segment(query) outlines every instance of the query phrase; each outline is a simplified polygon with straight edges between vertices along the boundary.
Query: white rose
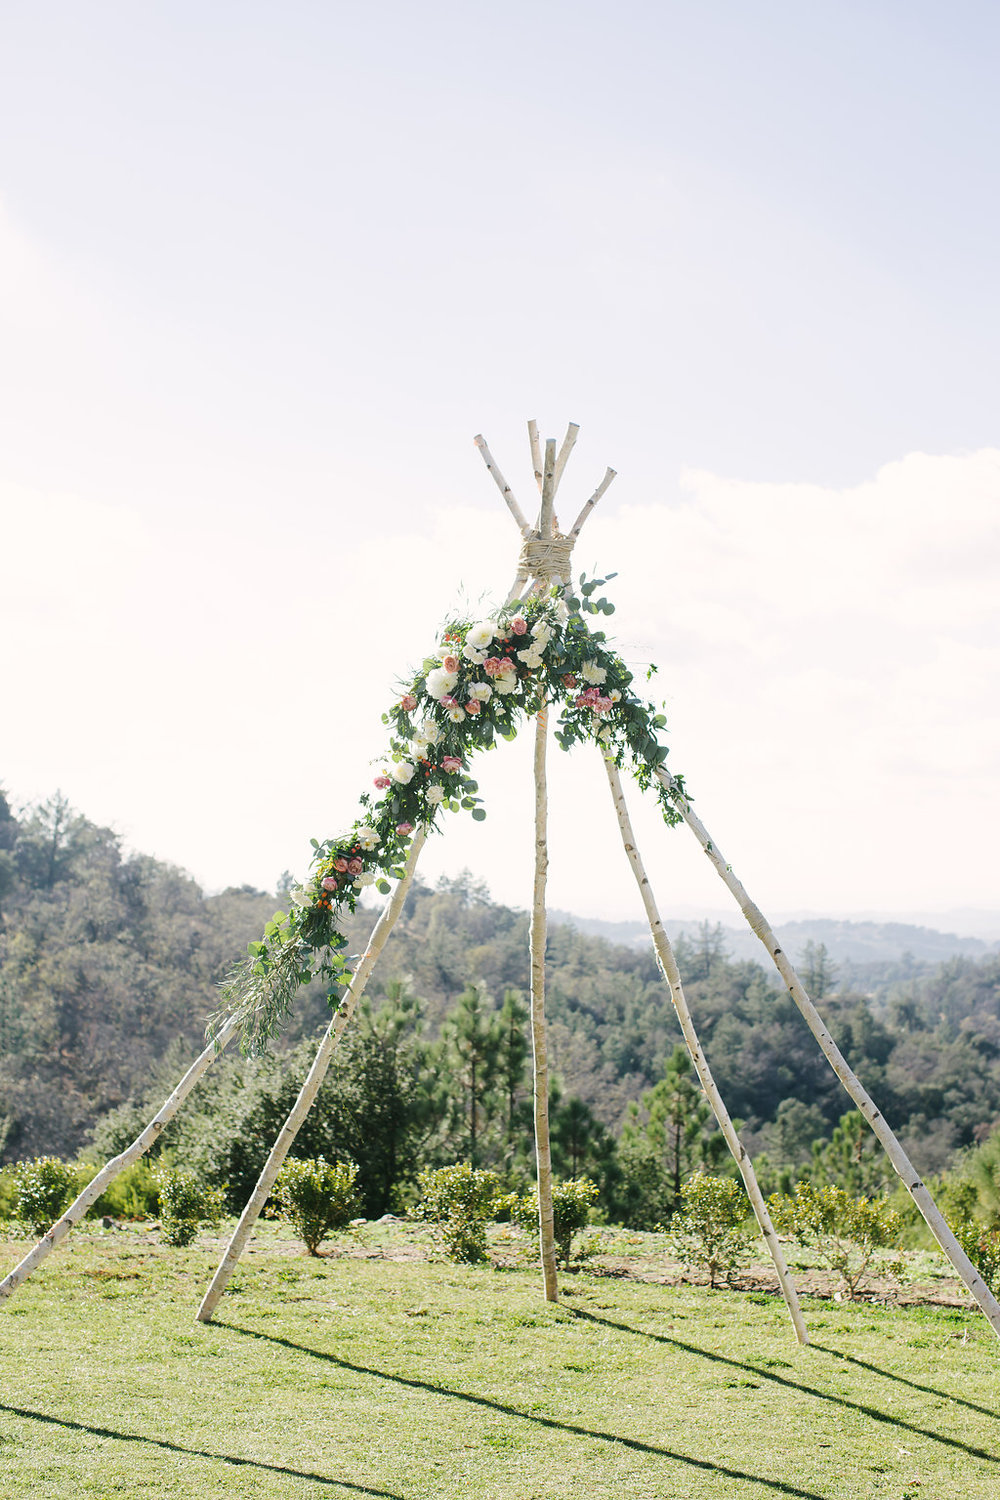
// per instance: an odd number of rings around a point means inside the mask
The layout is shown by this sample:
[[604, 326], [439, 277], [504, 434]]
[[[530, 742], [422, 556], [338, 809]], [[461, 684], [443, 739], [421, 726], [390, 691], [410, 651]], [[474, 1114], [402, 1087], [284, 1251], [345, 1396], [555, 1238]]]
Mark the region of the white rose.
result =
[[600, 741], [607, 742], [611, 740], [613, 736], [613, 732], [609, 726], [605, 726], [599, 731], [597, 736]]
[[312, 891], [305, 887], [300, 886], [294, 889], [291, 893], [291, 903], [305, 907], [310, 907], [313, 903], [314, 899], [314, 895]]
[[549, 624], [543, 619], [537, 621], [531, 631], [532, 636], [535, 643], [539, 650], [543, 650], [552, 638], [553, 631]]
[[469, 630], [466, 637], [466, 647], [471, 647], [477, 651], [487, 647], [493, 639], [497, 630], [496, 622], [491, 621], [482, 621], [472, 626]]
[[440, 739], [441, 730], [440, 726], [432, 719], [426, 717], [423, 721], [420, 727], [420, 734], [423, 740], [428, 744], [436, 743]]
[[470, 697], [484, 703], [489, 701], [493, 692], [491, 685], [487, 681], [475, 682], [471, 684], [469, 689]]
[[433, 805], [441, 803], [444, 799], [446, 794], [444, 789], [441, 785], [433, 784], [427, 787], [426, 794], [426, 799], [428, 803]]
[[517, 653], [521, 661], [530, 669], [535, 669], [543, 665], [542, 656], [535, 646], [533, 646], [522, 650]]
[[381, 840], [375, 829], [368, 825], [362, 825], [357, 831], [356, 840], [364, 850], [371, 850], [377, 847]]
[[485, 661], [486, 657], [485, 650], [475, 648], [467, 643], [463, 649], [462, 654], [464, 659], [475, 665], [480, 665]]
[[569, 609], [564, 599], [560, 598], [556, 603], [555, 608], [556, 617], [561, 624], [565, 624], [569, 618]]
[[406, 785], [411, 781], [415, 773], [415, 766], [411, 763], [407, 761], [401, 761], [393, 764], [391, 768], [391, 774], [394, 780], [401, 784]]
[[364, 872], [354, 879], [353, 883], [356, 889], [361, 889], [374, 884], [375, 876], [373, 872]]
[[596, 661], [588, 660], [582, 664], [580, 671], [584, 680], [595, 685], [604, 684], [606, 677], [606, 670], [598, 665]]
[[512, 673], [505, 673], [495, 679], [493, 684], [495, 692], [505, 695], [515, 692], [518, 686], [516, 675]]
[[452, 723], [459, 724], [463, 722], [466, 716], [465, 710], [458, 706], [448, 709], [447, 714], [449, 719]]
[[432, 670], [427, 674], [426, 685], [428, 694], [438, 700], [445, 696], [451, 694], [458, 681], [458, 673], [444, 671], [443, 666]]

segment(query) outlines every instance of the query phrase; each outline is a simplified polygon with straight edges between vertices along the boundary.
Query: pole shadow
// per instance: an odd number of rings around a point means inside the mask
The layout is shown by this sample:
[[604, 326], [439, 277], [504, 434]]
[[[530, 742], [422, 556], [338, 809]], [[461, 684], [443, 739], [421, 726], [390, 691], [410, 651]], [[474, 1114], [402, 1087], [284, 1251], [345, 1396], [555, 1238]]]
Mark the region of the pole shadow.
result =
[[[1000, 1463], [1000, 1456], [957, 1439], [934, 1431], [868, 1405], [813, 1387], [778, 1374], [768, 1367], [741, 1361], [691, 1345], [670, 1336], [651, 1332], [607, 1319], [579, 1308], [571, 1308], [571, 1312], [576, 1318], [663, 1344], [746, 1373], [750, 1373], [792, 1390], [861, 1414], [914, 1435], [929, 1439], [988, 1462]], [[953, 1399], [941, 1392], [926, 1391], [945, 1400]], [[877, 1373], [883, 1373], [872, 1366], [865, 1366]], [[974, 1406], [973, 1410], [979, 1412], [984, 1409]], [[995, 1418], [997, 1413], [986, 1413]]]
[[186, 1456], [197, 1456], [239, 1467], [246, 1467], [283, 1476], [299, 1478], [334, 1489], [346, 1490], [353, 1494], [372, 1497], [376, 1500], [405, 1500], [398, 1493], [370, 1487], [309, 1471], [302, 1471], [289, 1467], [235, 1455], [207, 1451], [140, 1434], [124, 1432], [54, 1416], [49, 1414], [0, 1403], [0, 1411], [14, 1416], [103, 1438], [142, 1444]]
[[780, 1480], [733, 1468], [677, 1451], [664, 1448], [619, 1434], [589, 1428], [522, 1410], [498, 1401], [438, 1383], [400, 1375], [388, 1371], [353, 1363], [334, 1354], [236, 1324], [217, 1321], [215, 1326], [246, 1337], [255, 1338], [327, 1362], [352, 1373], [384, 1380], [393, 1384], [460, 1401], [559, 1432], [594, 1440], [603, 1441], [641, 1453], [663, 1458], [705, 1472], [741, 1481], [759, 1484], [771, 1492], [798, 1500], [826, 1500], [816, 1492], [803, 1489]]

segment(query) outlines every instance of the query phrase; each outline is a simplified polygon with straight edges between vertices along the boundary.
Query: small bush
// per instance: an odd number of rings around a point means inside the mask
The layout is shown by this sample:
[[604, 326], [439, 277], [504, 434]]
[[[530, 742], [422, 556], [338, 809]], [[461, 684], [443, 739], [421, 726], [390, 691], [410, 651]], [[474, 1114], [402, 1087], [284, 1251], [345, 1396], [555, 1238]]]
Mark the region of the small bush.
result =
[[354, 1185], [359, 1169], [352, 1163], [328, 1163], [321, 1157], [316, 1159], [287, 1161], [278, 1174], [274, 1192], [280, 1215], [291, 1223], [306, 1245], [309, 1254], [316, 1255], [320, 1244], [330, 1232], [345, 1229], [358, 1211], [359, 1201]]
[[979, 1198], [976, 1184], [966, 1179], [952, 1186], [948, 1194], [947, 1214], [957, 1239], [991, 1291], [996, 1295], [1000, 1290], [1000, 1231], [984, 1224], [976, 1215]]
[[720, 1275], [729, 1283], [739, 1265], [746, 1259], [749, 1246], [755, 1235], [747, 1223], [747, 1202], [741, 1184], [731, 1178], [696, 1173], [688, 1178], [681, 1190], [679, 1211], [670, 1222], [668, 1240], [671, 1251], [689, 1265], [697, 1266], [708, 1272], [710, 1286], [714, 1288]]
[[[552, 1199], [555, 1242], [558, 1262], [566, 1267], [570, 1265], [574, 1233], [590, 1224], [592, 1208], [598, 1197], [598, 1187], [585, 1177], [552, 1183]], [[537, 1232], [539, 1227], [539, 1208], [536, 1188], [534, 1192], [521, 1196], [512, 1194], [500, 1201], [508, 1208], [511, 1219], [527, 1232]]]
[[[140, 1219], [157, 1217], [159, 1212], [159, 1177], [155, 1168], [144, 1158], [140, 1158], [122, 1171], [107, 1186], [88, 1212], [88, 1218], [107, 1216], [118, 1219]], [[85, 1159], [77, 1163], [80, 1180], [85, 1183], [95, 1176], [101, 1165]]]
[[901, 1257], [888, 1262], [878, 1260], [879, 1250], [897, 1249], [903, 1225], [900, 1216], [882, 1200], [851, 1197], [844, 1189], [830, 1185], [819, 1188], [801, 1180], [796, 1186], [794, 1197], [775, 1194], [768, 1200], [775, 1228], [814, 1248], [825, 1265], [840, 1276], [843, 1290], [854, 1300], [876, 1270], [897, 1276], [903, 1267]]
[[15, 1191], [14, 1212], [35, 1234], [41, 1236], [50, 1228], [77, 1194], [77, 1173], [74, 1167], [56, 1157], [46, 1156], [19, 1163], [14, 1170]]
[[163, 1168], [156, 1173], [161, 1227], [164, 1240], [172, 1246], [182, 1247], [191, 1243], [200, 1225], [206, 1223], [213, 1227], [217, 1226], [224, 1212], [225, 1200], [224, 1189], [208, 1186], [189, 1170]]
[[7, 1220], [15, 1217], [16, 1211], [15, 1207], [17, 1194], [15, 1179], [12, 1170], [8, 1168], [0, 1170], [0, 1221]]
[[447, 1254], [455, 1261], [475, 1263], [486, 1259], [486, 1232], [500, 1198], [500, 1180], [494, 1172], [473, 1168], [468, 1162], [433, 1170], [422, 1171], [418, 1177], [421, 1199], [418, 1211], [422, 1217], [437, 1225]]

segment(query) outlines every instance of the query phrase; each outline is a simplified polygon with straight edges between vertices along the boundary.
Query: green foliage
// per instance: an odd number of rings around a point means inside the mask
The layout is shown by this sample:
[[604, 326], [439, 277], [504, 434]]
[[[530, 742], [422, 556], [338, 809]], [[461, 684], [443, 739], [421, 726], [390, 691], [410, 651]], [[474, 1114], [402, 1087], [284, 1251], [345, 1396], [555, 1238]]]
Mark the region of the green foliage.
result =
[[979, 1183], [967, 1176], [958, 1178], [948, 1183], [939, 1202], [961, 1246], [988, 1286], [995, 1294], [1000, 1292], [1000, 1230], [995, 1221], [984, 1223], [978, 1214], [982, 1207]]
[[813, 1149], [813, 1159], [809, 1175], [813, 1183], [838, 1185], [851, 1195], [869, 1197], [886, 1195], [894, 1188], [895, 1176], [888, 1159], [860, 1111], [853, 1109], [841, 1116], [828, 1143], [815, 1142]]
[[829, 1185], [820, 1188], [800, 1180], [793, 1196], [775, 1194], [768, 1200], [772, 1218], [777, 1231], [793, 1236], [803, 1244], [813, 1247], [823, 1263], [840, 1276], [843, 1291], [854, 1300], [875, 1272], [897, 1276], [902, 1264], [898, 1256], [892, 1259], [879, 1258], [879, 1251], [898, 1249], [902, 1226], [900, 1216], [883, 1201], [851, 1196], [845, 1189]]
[[[599, 1194], [597, 1186], [586, 1177], [552, 1182], [553, 1231], [558, 1261], [567, 1268], [571, 1261], [573, 1236], [578, 1231], [587, 1227], [591, 1220], [592, 1210]], [[510, 1194], [502, 1200], [503, 1207], [513, 1221], [526, 1231], [538, 1233], [539, 1227], [539, 1208], [537, 1186], [534, 1192], [524, 1195]]]
[[359, 1171], [355, 1163], [333, 1163], [318, 1159], [285, 1161], [277, 1177], [274, 1192], [281, 1216], [290, 1222], [306, 1245], [309, 1254], [316, 1255], [320, 1244], [331, 1232], [347, 1228], [358, 1209], [358, 1196], [354, 1186]]
[[749, 1245], [755, 1237], [755, 1230], [747, 1220], [748, 1204], [741, 1184], [731, 1178], [706, 1175], [699, 1172], [689, 1177], [682, 1187], [680, 1208], [671, 1221], [668, 1242], [673, 1253], [690, 1265], [698, 1266], [708, 1273], [710, 1285], [714, 1289], [720, 1276], [729, 1284], [735, 1271], [746, 1257]]
[[620, 1155], [627, 1222], [637, 1228], [651, 1228], [670, 1219], [679, 1206], [683, 1182], [694, 1169], [715, 1165], [725, 1157], [725, 1142], [717, 1128], [686, 1049], [677, 1045], [669, 1061], [664, 1078], [642, 1097], [641, 1105], [631, 1104], [623, 1130]]
[[496, 1078], [502, 1034], [501, 1022], [482, 984], [470, 984], [460, 996], [444, 1028], [449, 1070], [454, 1083], [458, 1085], [455, 1095], [457, 1130], [455, 1144], [458, 1150], [466, 1154], [472, 1166], [480, 1166], [483, 1153], [483, 1138], [488, 1115], [494, 1111], [493, 1086]]
[[420, 1216], [437, 1225], [446, 1251], [453, 1260], [474, 1264], [486, 1258], [486, 1230], [495, 1213], [501, 1194], [501, 1183], [495, 1172], [474, 1168], [468, 1161], [433, 1170], [428, 1169], [418, 1174], [421, 1197], [419, 1208]]
[[13, 1172], [9, 1169], [0, 1170], [0, 1221], [8, 1220], [15, 1216], [16, 1186]]
[[54, 1156], [43, 1156], [30, 1161], [19, 1162], [14, 1171], [15, 1191], [14, 1212], [39, 1237], [48, 1230], [73, 1200], [77, 1191], [77, 1172], [73, 1166]]
[[[133, 1220], [157, 1216], [160, 1200], [160, 1180], [156, 1170], [145, 1158], [140, 1158], [117, 1176], [106, 1188], [87, 1217], [109, 1216], [116, 1219]], [[86, 1173], [88, 1178], [96, 1174], [99, 1164], [89, 1160], [86, 1164]]]
[[157, 1174], [161, 1229], [165, 1242], [178, 1248], [190, 1244], [202, 1223], [217, 1227], [225, 1206], [223, 1191], [204, 1182], [189, 1170], [172, 1168], [159, 1168]]

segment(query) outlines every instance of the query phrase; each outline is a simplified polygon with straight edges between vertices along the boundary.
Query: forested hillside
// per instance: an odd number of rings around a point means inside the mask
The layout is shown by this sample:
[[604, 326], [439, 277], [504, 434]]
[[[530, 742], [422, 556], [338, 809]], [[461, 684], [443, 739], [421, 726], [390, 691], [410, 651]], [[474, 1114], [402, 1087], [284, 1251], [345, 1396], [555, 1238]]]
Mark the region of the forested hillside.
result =
[[[276, 897], [243, 887], [207, 897], [185, 873], [141, 855], [124, 857], [116, 835], [89, 822], [57, 797], [19, 820], [0, 797], [0, 1130], [5, 1161], [49, 1151], [68, 1156], [84, 1146], [99, 1119], [118, 1106], [121, 1120], [142, 1109], [202, 1043], [205, 1017], [217, 1002], [215, 985], [273, 911]], [[485, 889], [464, 875], [433, 890], [417, 884], [371, 988], [374, 1012], [358, 1031], [372, 1057], [403, 1048], [422, 1102], [425, 1138], [454, 1151], [467, 1150], [470, 1122], [475, 1151], [502, 1156], [527, 1095], [520, 999], [528, 988], [527, 916], [491, 902]], [[821, 945], [806, 951], [806, 976], [839, 1042], [924, 1171], [942, 1169], [957, 1149], [983, 1139], [1000, 1118], [1000, 958], [950, 960], [926, 974], [885, 985], [877, 1000], [838, 988], [836, 971]], [[678, 945], [689, 997], [714, 1072], [732, 1113], [745, 1121], [750, 1143], [779, 1164], [807, 1160], [814, 1140], [829, 1137], [848, 1102], [786, 994], [756, 963], [730, 960], [716, 929]], [[555, 924], [548, 939], [550, 1055], [566, 1107], [595, 1144], [619, 1133], [629, 1106], [662, 1081], [680, 1037], [650, 949], [622, 946]], [[324, 996], [314, 987], [303, 995], [276, 1062], [218, 1065], [219, 1088], [243, 1089], [248, 1078], [270, 1077], [283, 1098], [303, 1064], [298, 1043], [317, 1032], [329, 1018]], [[487, 1087], [470, 1099], [463, 1081], [463, 1027], [495, 1054]], [[351, 943], [360, 948], [374, 916], [368, 911], [357, 916]], [[648, 1098], [632, 1116], [632, 1131], [643, 1129], [651, 1114]], [[359, 1059], [361, 1040], [341, 1060]]]

